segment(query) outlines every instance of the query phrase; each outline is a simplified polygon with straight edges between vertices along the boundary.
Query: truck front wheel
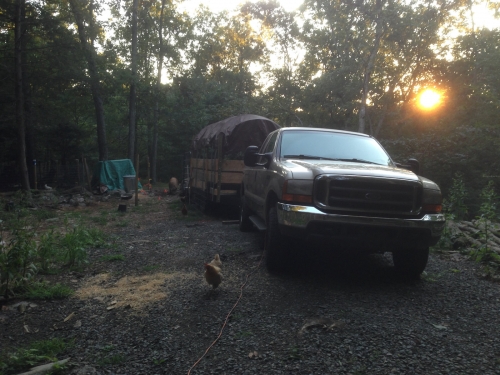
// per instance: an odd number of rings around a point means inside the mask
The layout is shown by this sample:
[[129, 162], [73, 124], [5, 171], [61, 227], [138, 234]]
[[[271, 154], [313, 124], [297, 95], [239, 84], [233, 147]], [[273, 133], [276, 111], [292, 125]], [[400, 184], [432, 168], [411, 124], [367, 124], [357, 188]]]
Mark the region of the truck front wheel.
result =
[[267, 268], [269, 272], [273, 273], [284, 269], [284, 265], [286, 261], [288, 239], [280, 234], [277, 212], [277, 208], [274, 206], [269, 210], [267, 228], [265, 235], [265, 252], [266, 256], [265, 259]]
[[393, 261], [396, 271], [403, 277], [409, 279], [418, 279], [421, 274], [424, 270], [426, 266], [428, 261], [429, 251], [429, 247], [410, 247], [393, 252]]

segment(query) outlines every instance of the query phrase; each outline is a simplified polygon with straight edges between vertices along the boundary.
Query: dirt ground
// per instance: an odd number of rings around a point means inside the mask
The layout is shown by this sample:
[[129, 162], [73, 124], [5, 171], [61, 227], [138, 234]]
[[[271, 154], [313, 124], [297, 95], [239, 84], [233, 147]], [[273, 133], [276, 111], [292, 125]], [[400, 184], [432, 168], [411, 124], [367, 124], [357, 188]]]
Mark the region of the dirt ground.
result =
[[[9, 301], [0, 312], [0, 344], [2, 351], [26, 345], [33, 341], [57, 337], [75, 343], [57, 359], [70, 358], [64, 374], [382, 374], [500, 374], [500, 352], [498, 314], [500, 307], [500, 285], [478, 278], [479, 267], [457, 252], [432, 254], [426, 272], [420, 281], [410, 283], [397, 279], [389, 256], [339, 256], [331, 249], [299, 243], [293, 268], [284, 274], [271, 275], [265, 270], [262, 260], [262, 236], [259, 232], [240, 233], [238, 226], [227, 222], [236, 218], [232, 211], [201, 214], [188, 205], [188, 215], [182, 215], [178, 197], [140, 196], [140, 207], [127, 200], [127, 213], [116, 215], [119, 200], [105, 201], [90, 207], [66, 208], [71, 212], [80, 212], [94, 219], [85, 221], [99, 226], [116, 242], [114, 247], [89, 250], [90, 264], [84, 270], [53, 276], [51, 281], [64, 283], [75, 290], [74, 296], [65, 300], [30, 301], [23, 310], [18, 307], [21, 300]], [[204, 280], [203, 267], [216, 253], [221, 254], [223, 282], [215, 291]], [[123, 254], [123, 261], [106, 261], [106, 256]]]

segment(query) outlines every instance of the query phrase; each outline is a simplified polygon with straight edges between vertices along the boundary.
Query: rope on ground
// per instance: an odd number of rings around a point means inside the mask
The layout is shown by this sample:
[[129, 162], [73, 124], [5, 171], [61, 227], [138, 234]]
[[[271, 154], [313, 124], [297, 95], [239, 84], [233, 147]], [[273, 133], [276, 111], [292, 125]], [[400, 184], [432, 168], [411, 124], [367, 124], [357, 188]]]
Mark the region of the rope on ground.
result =
[[240, 301], [242, 297], [244, 288], [248, 282], [249, 278], [259, 269], [263, 258], [263, 253], [257, 266], [254, 270], [247, 274], [245, 281], [240, 288], [240, 292], [239, 296], [237, 300], [227, 315], [222, 326], [218, 335], [214, 341], [210, 344], [204, 353], [192, 366], [188, 371], [186, 375], [190, 375], [192, 370], [197, 366], [210, 350], [218, 341], [222, 335], [224, 329], [228, 322], [229, 318], [236, 307]]

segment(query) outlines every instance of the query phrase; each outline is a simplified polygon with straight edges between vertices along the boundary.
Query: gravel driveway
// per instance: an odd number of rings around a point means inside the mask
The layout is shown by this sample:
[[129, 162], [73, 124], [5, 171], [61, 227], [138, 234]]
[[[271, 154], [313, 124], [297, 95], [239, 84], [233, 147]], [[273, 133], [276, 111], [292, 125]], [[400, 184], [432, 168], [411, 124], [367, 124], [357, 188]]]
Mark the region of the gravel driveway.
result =
[[[398, 279], [393, 272], [390, 257], [376, 256], [354, 259], [334, 257], [323, 249], [304, 248], [308, 255], [301, 256], [294, 269], [283, 275], [270, 276], [260, 262], [262, 237], [258, 232], [239, 233], [237, 225], [223, 225], [220, 220], [208, 217], [183, 219], [168, 213], [157, 215], [156, 224], [143, 228], [123, 228], [117, 249], [92, 250], [92, 267], [84, 274], [72, 274], [65, 280], [79, 290], [74, 298], [61, 301], [38, 302], [23, 313], [11, 310], [3, 312], [1, 345], [20, 345], [14, 337], [27, 325], [32, 333], [21, 337], [21, 341], [58, 337], [74, 339], [75, 345], [67, 354], [73, 367], [65, 372], [85, 374], [186, 374], [218, 336], [228, 314], [238, 300], [241, 286], [249, 277], [241, 298], [227, 322], [220, 338], [192, 370], [193, 374], [500, 374], [500, 327], [498, 320], [500, 309], [500, 285], [478, 278], [477, 265], [456, 254], [431, 256], [426, 272], [421, 281], [410, 283]], [[224, 282], [213, 291], [203, 278], [203, 263], [210, 261], [216, 252], [222, 255]], [[105, 262], [101, 260], [104, 254], [125, 254], [125, 261]]]

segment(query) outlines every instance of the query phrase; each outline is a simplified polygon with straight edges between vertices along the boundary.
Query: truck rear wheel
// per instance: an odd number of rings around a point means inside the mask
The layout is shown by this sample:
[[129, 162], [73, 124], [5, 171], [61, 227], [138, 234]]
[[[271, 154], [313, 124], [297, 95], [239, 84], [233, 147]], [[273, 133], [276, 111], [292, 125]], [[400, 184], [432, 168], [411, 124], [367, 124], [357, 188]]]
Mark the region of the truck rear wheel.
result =
[[267, 228], [265, 235], [265, 252], [266, 256], [265, 258], [267, 270], [272, 273], [285, 269], [284, 267], [286, 260], [288, 239], [280, 234], [277, 212], [277, 208], [274, 206], [269, 210]]
[[245, 198], [243, 195], [241, 198], [240, 204], [240, 208], [239, 227], [240, 231], [245, 232], [249, 231], [252, 229], [253, 225], [249, 218], [250, 214], [250, 212], [247, 205], [246, 204]]
[[407, 279], [418, 279], [421, 274], [424, 270], [426, 266], [428, 261], [429, 251], [429, 247], [410, 247], [393, 252], [393, 261], [397, 272], [403, 277]]

